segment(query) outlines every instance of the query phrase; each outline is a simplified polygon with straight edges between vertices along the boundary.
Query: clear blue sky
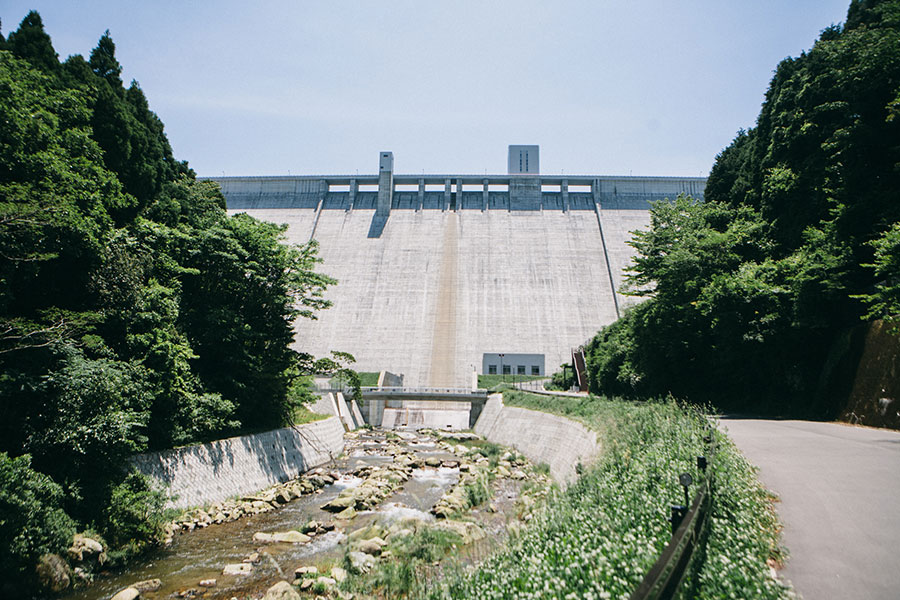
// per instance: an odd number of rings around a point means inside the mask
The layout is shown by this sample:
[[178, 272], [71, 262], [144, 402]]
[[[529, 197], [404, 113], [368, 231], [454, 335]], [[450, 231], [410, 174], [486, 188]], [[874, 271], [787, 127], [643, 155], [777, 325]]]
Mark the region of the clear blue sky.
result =
[[61, 58], [77, 52], [87, 56], [107, 27], [112, 34], [126, 82], [136, 78], [164, 123], [177, 158], [188, 161], [200, 175], [240, 175], [376, 173], [379, 150], [394, 151], [396, 173], [505, 173], [507, 144], [540, 144], [542, 173], [645, 175], [707, 175], [716, 154], [732, 140], [738, 129], [752, 127], [777, 61], [809, 49], [822, 28], [844, 21], [849, 0], [524, 1], [267, 1], [4, 1], [0, 9], [4, 35], [15, 29], [30, 8], [38, 10]]

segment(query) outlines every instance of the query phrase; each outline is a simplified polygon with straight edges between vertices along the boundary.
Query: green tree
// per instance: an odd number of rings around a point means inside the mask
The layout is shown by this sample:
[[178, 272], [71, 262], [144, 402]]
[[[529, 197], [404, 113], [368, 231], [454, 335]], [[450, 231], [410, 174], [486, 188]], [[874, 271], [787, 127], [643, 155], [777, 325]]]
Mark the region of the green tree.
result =
[[15, 582], [16, 587], [25, 588], [34, 584], [34, 567], [39, 557], [48, 553], [62, 553], [69, 543], [75, 531], [75, 525], [62, 508], [63, 490], [47, 476], [32, 469], [30, 456], [25, 455], [13, 458], [4, 452], [0, 452], [0, 568], [4, 574], [4, 583]]
[[101, 152], [91, 139], [87, 125], [89, 114], [85, 96], [77, 90], [55, 90], [47, 77], [4, 52], [0, 56], [0, 86], [9, 91], [0, 107], [0, 225], [0, 253], [7, 259], [0, 264], [0, 310], [27, 314], [53, 305], [76, 310], [84, 305], [89, 273], [100, 261], [104, 237], [113, 225], [107, 211], [125, 201], [115, 176], [98, 164]]
[[122, 555], [126, 558], [130, 555], [138, 554], [149, 548], [157, 545], [162, 541], [165, 522], [164, 513], [165, 495], [149, 478], [133, 470], [117, 485], [112, 490], [109, 503], [103, 511], [102, 526], [107, 541], [114, 547], [120, 549], [112, 558]]
[[199, 356], [195, 364], [201, 379], [208, 388], [236, 402], [238, 419], [246, 426], [276, 425], [284, 421], [290, 413], [286, 395], [292, 378], [296, 374], [296, 353], [289, 347], [293, 340], [293, 320], [299, 316], [313, 318], [314, 311], [330, 305], [323, 297], [324, 290], [333, 280], [313, 270], [318, 261], [315, 242], [302, 246], [289, 246], [282, 243], [285, 227], [257, 221], [244, 214], [238, 214], [202, 232], [197, 249], [186, 263], [197, 275], [185, 276], [182, 322], [188, 337]]
[[122, 68], [115, 56], [115, 45], [107, 29], [104, 34], [99, 40], [97, 45], [92, 51], [90, 55], [89, 64], [94, 73], [99, 77], [107, 81], [113, 89], [117, 90], [122, 87], [123, 83], [120, 77]]
[[5, 46], [9, 49], [18, 57], [28, 61], [35, 67], [48, 73], [52, 73], [59, 68], [58, 56], [52, 45], [50, 37], [45, 31], [41, 17], [36, 11], [30, 11], [22, 21], [16, 31], [9, 34]]
[[[198, 180], [186, 163], [175, 161], [163, 127], [136, 81], [125, 90], [112, 38], [105, 32], [88, 60], [76, 54], [60, 65], [37, 13], [30, 13], [17, 31], [0, 45], [0, 320], [0, 451], [11, 457], [29, 455], [34, 464], [12, 468], [27, 489], [46, 487], [52, 516], [59, 506], [82, 527], [93, 526], [127, 554], [153, 544], [160, 515], [159, 496], [141, 478], [127, 473], [127, 460], [134, 452], [206, 440], [252, 427], [277, 426], [289, 418], [292, 406], [305, 397], [293, 344], [293, 320], [329, 306], [322, 293], [332, 280], [316, 272], [316, 245], [284, 245], [283, 228], [241, 215], [230, 217], [217, 184]], [[30, 528], [29, 515], [0, 516], [0, 528], [11, 522]], [[41, 506], [22, 498], [10, 504], [13, 511], [39, 510]], [[38, 522], [35, 528], [63, 531]]]
[[829, 355], [864, 313], [860, 298], [869, 301], [869, 318], [892, 314], [897, 247], [889, 230], [900, 218], [896, 192], [900, 184], [900, 1], [853, 1], [845, 25], [826, 28], [810, 51], [778, 64], [754, 129], [739, 134], [716, 158], [707, 183], [705, 205], [684, 199], [652, 208], [650, 230], [635, 235], [635, 268], [628, 278], [629, 292], [650, 299], [598, 334], [590, 346], [588, 361], [593, 389], [640, 396], [671, 393], [692, 399], [761, 410], [828, 416], [826, 366], [834, 359]]
[[873, 293], [860, 295], [870, 307], [866, 317], [870, 319], [876, 319], [883, 318], [891, 322], [896, 326], [900, 326], [900, 223], [895, 223], [883, 236], [871, 242], [875, 250], [875, 259], [873, 264], [867, 266], [873, 267], [878, 281]]
[[24, 449], [33, 455], [36, 468], [62, 484], [67, 493], [68, 513], [86, 522], [93, 521], [108, 496], [110, 482], [119, 478], [128, 455], [146, 449], [146, 434], [151, 398], [146, 379], [148, 374], [141, 367], [109, 359], [91, 359], [75, 348], [63, 346], [58, 355], [58, 360], [36, 390], [35, 401], [41, 403], [33, 409], [24, 425], [28, 434]]

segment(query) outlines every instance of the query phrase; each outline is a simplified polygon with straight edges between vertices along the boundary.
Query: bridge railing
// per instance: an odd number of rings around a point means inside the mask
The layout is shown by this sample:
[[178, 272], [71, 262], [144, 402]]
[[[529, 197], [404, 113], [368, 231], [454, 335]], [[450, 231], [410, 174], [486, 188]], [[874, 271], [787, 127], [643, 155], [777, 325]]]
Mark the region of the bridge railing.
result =
[[352, 390], [348, 385], [333, 384], [329, 382], [315, 382], [310, 384], [313, 390], [320, 393], [339, 392], [346, 394]]
[[424, 395], [445, 395], [486, 396], [488, 390], [472, 390], [471, 388], [453, 387], [415, 387], [368, 386], [360, 388], [363, 394], [381, 393], [386, 394], [413, 395], [419, 394]]

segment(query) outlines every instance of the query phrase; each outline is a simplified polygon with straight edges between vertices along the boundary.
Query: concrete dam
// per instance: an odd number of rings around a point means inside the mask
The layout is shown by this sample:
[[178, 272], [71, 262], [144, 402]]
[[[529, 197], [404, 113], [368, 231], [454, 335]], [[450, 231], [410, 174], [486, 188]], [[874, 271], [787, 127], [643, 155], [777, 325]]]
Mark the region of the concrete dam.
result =
[[[571, 358], [571, 349], [582, 344], [636, 300], [618, 293], [632, 256], [629, 232], [649, 226], [649, 203], [685, 193], [702, 199], [706, 180], [699, 177], [550, 176], [537, 174], [537, 148], [511, 147], [508, 175], [394, 175], [392, 153], [380, 153], [378, 175], [316, 176], [217, 177], [230, 213], [245, 212], [261, 220], [287, 224], [287, 240], [295, 244], [318, 240], [321, 271], [339, 280], [325, 294], [334, 306], [319, 313], [318, 320], [297, 319], [296, 349], [322, 357], [336, 349], [354, 354], [358, 371], [388, 371], [403, 374], [405, 386], [470, 387], [486, 353], [544, 354], [548, 375]], [[526, 366], [502, 365], [503, 372], [522, 373]], [[520, 148], [534, 149], [532, 159], [522, 163]], [[514, 152], [519, 152], [519, 169], [514, 163]]]

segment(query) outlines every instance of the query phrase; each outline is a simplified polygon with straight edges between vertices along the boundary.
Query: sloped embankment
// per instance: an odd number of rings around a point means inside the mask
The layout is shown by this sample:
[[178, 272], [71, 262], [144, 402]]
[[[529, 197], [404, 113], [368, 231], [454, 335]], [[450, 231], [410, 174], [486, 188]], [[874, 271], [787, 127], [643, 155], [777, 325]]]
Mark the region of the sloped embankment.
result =
[[[429, 598], [520, 598], [527, 597], [594, 598], [629, 597], [669, 540], [668, 506], [683, 503], [683, 492], [678, 483], [678, 473], [687, 472], [699, 481], [695, 457], [705, 452], [704, 436], [712, 434], [719, 448], [710, 463], [717, 485], [707, 552], [689, 583], [689, 598], [790, 598], [792, 592], [778, 580], [770, 565], [779, 562], [778, 525], [768, 492], [761, 487], [748, 464], [724, 435], [711, 429], [707, 418], [695, 409], [684, 409], [673, 402], [633, 403], [592, 398], [551, 398], [509, 391], [505, 402], [566, 417], [596, 432], [603, 441], [603, 451], [578, 480], [549, 501], [544, 511], [534, 518], [531, 525], [502, 552], [490, 558], [473, 573], [449, 577], [429, 593]], [[520, 426], [516, 443], [528, 446], [535, 432]], [[548, 417], [534, 411], [532, 423]]]
[[577, 478], [576, 468], [578, 464], [588, 464], [600, 453], [601, 445], [596, 433], [580, 423], [564, 417], [512, 406], [504, 406], [502, 393], [490, 396], [475, 426], [475, 431], [492, 442], [514, 448], [536, 464], [547, 463], [554, 479], [563, 485], [571, 483]]

